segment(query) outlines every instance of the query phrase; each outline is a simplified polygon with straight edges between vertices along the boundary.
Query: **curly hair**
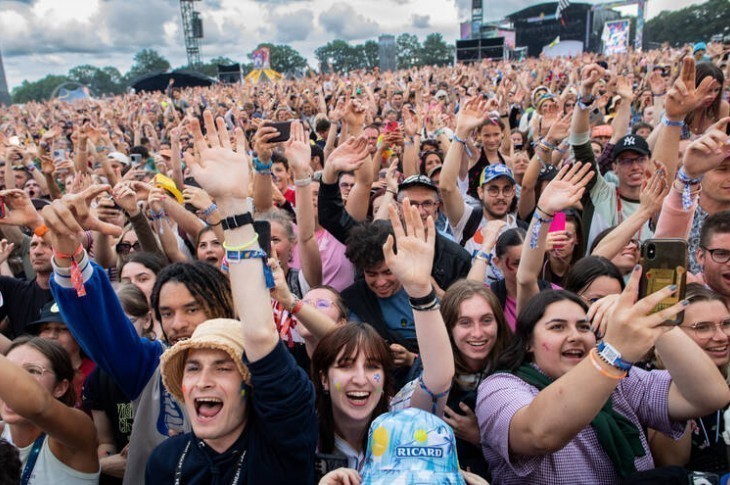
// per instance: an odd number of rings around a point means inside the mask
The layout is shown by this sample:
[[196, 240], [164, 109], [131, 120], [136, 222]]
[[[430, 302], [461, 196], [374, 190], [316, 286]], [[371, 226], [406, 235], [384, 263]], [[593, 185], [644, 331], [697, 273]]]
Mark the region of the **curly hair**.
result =
[[366, 269], [375, 267], [384, 261], [383, 245], [387, 239], [388, 235], [394, 234], [391, 226], [388, 221], [373, 221], [375, 222], [359, 225], [352, 229], [347, 240], [345, 255], [351, 261], [358, 271], [365, 271]]
[[197, 302], [203, 308], [207, 318], [236, 318], [230, 283], [224, 274], [215, 267], [203, 262], [177, 263], [172, 264], [161, 271], [153, 288], [151, 296], [151, 304], [158, 322], [162, 320], [159, 307], [160, 303], [160, 292], [163, 285], [171, 281], [183, 284]]

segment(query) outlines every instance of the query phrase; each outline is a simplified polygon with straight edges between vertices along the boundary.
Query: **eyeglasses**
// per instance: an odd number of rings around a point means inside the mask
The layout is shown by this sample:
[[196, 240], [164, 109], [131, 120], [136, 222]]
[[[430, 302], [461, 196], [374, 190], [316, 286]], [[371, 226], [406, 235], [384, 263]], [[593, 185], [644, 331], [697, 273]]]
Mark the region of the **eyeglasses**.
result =
[[414, 201], [410, 201], [410, 205], [418, 209], [419, 208], [429, 211], [435, 208], [438, 204], [437, 202], [430, 200], [425, 200], [427, 201], [420, 202]]
[[730, 336], [730, 317], [717, 323], [709, 321], [704, 321], [695, 323], [686, 327], [693, 331], [697, 338], [702, 339], [706, 339], [708, 340], [713, 337], [719, 328], [725, 335]]
[[353, 188], [355, 184], [354, 183], [350, 183], [342, 182], [339, 184], [340, 188], [347, 189], [351, 189]]
[[51, 370], [46, 368], [39, 364], [33, 363], [27, 363], [22, 365], [23, 369], [33, 376], [35, 379], [39, 380], [46, 373], [54, 373]]
[[141, 244], [138, 242], [131, 244], [127, 242], [121, 242], [116, 245], [115, 249], [118, 254], [126, 254], [130, 253], [131, 249], [137, 252], [141, 250]]
[[730, 250], [722, 248], [709, 249], [709, 248], [702, 246], [702, 249], [707, 252], [710, 253], [711, 259], [715, 262], [719, 264], [724, 264], [730, 261]]
[[629, 242], [625, 245], [628, 246], [633, 245], [637, 249], [639, 249], [641, 246], [641, 242], [640, 240], [636, 238], [633, 238], [629, 240]]
[[515, 185], [508, 185], [501, 188], [494, 186], [488, 186], [486, 189], [487, 194], [491, 197], [497, 197], [501, 194], [506, 197], [512, 196], [515, 192]]
[[617, 159], [617, 163], [622, 166], [630, 166], [636, 163], [640, 165], [645, 165], [648, 160], [648, 156], [642, 156], [638, 157], [631, 157], [621, 158]]
[[334, 304], [330, 301], [325, 299], [316, 298], [318, 299], [310, 300], [306, 299], [301, 301], [319, 310], [325, 310], [330, 308]]

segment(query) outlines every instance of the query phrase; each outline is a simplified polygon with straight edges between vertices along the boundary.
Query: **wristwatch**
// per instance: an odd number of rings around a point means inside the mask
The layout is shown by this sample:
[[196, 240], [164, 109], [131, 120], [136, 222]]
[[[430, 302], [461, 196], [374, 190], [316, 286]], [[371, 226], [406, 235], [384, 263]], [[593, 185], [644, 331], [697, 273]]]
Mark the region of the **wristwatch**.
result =
[[605, 341], [601, 341], [597, 346], [598, 355], [610, 365], [627, 372], [630, 370], [633, 364], [622, 359], [621, 353], [614, 347]]

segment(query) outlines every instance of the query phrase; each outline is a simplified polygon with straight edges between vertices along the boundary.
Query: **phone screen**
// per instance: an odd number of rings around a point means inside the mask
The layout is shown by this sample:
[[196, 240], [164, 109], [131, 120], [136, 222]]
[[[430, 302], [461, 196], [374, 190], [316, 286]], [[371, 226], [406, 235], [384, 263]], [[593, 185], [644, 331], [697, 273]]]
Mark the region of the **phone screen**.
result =
[[392, 132], [397, 130], [398, 128], [398, 123], [394, 121], [390, 121], [386, 123], [386, 127], [385, 128], [386, 132]]

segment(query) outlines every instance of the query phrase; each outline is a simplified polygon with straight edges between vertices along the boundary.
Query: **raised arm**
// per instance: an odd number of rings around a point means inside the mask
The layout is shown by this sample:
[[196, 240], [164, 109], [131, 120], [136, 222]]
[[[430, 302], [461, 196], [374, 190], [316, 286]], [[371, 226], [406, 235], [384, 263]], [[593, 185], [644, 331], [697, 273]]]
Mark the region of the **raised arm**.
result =
[[556, 213], [563, 211], [573, 206], [580, 201], [586, 186], [594, 173], [589, 165], [578, 162], [570, 166], [563, 166], [557, 175], [542, 192], [524, 241], [517, 273], [517, 310], [518, 314], [525, 307], [530, 298], [539, 292], [537, 280], [543, 264], [546, 247], [547, 236], [551, 222]]
[[[77, 462], [78, 458], [74, 459], [75, 469], [82, 468], [86, 471], [96, 471], [98, 467], [96, 430], [92, 421], [83, 411], [65, 405], [44, 388], [34, 375], [13, 363], [4, 356], [0, 354], [0, 399], [16, 413], [27, 419], [47, 433], [50, 439], [61, 445], [65, 452], [59, 455], [65, 458], [70, 450], [75, 457], [84, 457]], [[74, 384], [64, 380], [60, 385], [70, 386]]]
[[[423, 372], [419, 379], [419, 384], [411, 398], [411, 406], [420, 408], [438, 415], [442, 415], [455, 370], [453, 356], [450, 350], [449, 336], [439, 309], [439, 302], [430, 280], [434, 254], [436, 232], [433, 220], [429, 215], [425, 228], [417, 209], [411, 206], [407, 197], [403, 202], [404, 228], [394, 207], [390, 207], [390, 218], [396, 238], [390, 235], [383, 246], [386, 265], [402, 284], [411, 301], [420, 355], [423, 365]], [[394, 253], [396, 243], [398, 253]]]
[[271, 171], [272, 157], [272, 152], [277, 144], [270, 141], [280, 134], [273, 126], [266, 126], [262, 124], [257, 130], [253, 139], [254, 150], [256, 154], [256, 158], [254, 161], [254, 180], [253, 203], [256, 210], [262, 212], [270, 209], [273, 205], [273, 192]]
[[478, 97], [470, 100], [463, 106], [459, 113], [453, 141], [446, 155], [440, 177], [439, 186], [444, 205], [445, 212], [451, 225], [456, 226], [463, 216], [464, 210], [464, 200], [458, 188], [458, 178], [466, 142], [474, 129], [482, 125], [488, 117], [487, 102], [484, 98]]
[[[625, 373], [594, 356], [585, 356], [581, 362], [545, 388], [526, 406], [517, 411], [511, 419], [509, 429], [509, 450], [514, 454], [532, 456], [555, 452], [563, 448], [593, 420], [615, 389]], [[672, 289], [667, 287], [637, 302], [638, 288], [641, 270], [633, 271], [627, 286], [614, 305], [604, 340], [619, 351], [623, 360], [635, 362], [642, 358], [662, 334], [666, 333], [670, 327], [662, 324], [681, 311], [684, 305], [680, 302], [657, 313], [650, 313], [655, 305], [672, 294]], [[725, 384], [725, 393], [730, 392]]]
[[305, 136], [302, 125], [298, 120], [291, 124], [291, 137], [285, 145], [285, 153], [293, 173], [296, 195], [297, 229], [297, 248], [300, 257], [301, 269], [308, 284], [313, 287], [322, 283], [322, 264], [321, 257], [315, 234], [315, 219], [310, 170], [311, 147], [308, 140]]
[[[233, 296], [236, 309], [242, 324], [246, 346], [246, 357], [249, 362], [256, 362], [269, 354], [279, 342], [279, 338], [270, 305], [261, 303], [269, 301], [270, 297], [264, 276], [265, 254], [262, 250], [259, 257], [244, 257], [244, 251], [234, 250], [239, 247], [246, 246], [246, 251], [261, 251], [252, 223], [245, 223], [238, 227], [225, 230], [225, 242], [227, 247], [234, 249], [227, 251]], [[239, 147], [239, 152], [233, 152], [224, 119], [219, 118], [214, 122], [212, 114], [207, 109], [204, 113], [206, 136], [202, 134], [199, 122], [194, 119], [191, 124], [197, 156], [190, 168], [195, 179], [217, 202], [223, 218], [250, 214], [251, 209], [247, 199], [248, 181], [250, 176], [248, 158], [243, 147]]]

